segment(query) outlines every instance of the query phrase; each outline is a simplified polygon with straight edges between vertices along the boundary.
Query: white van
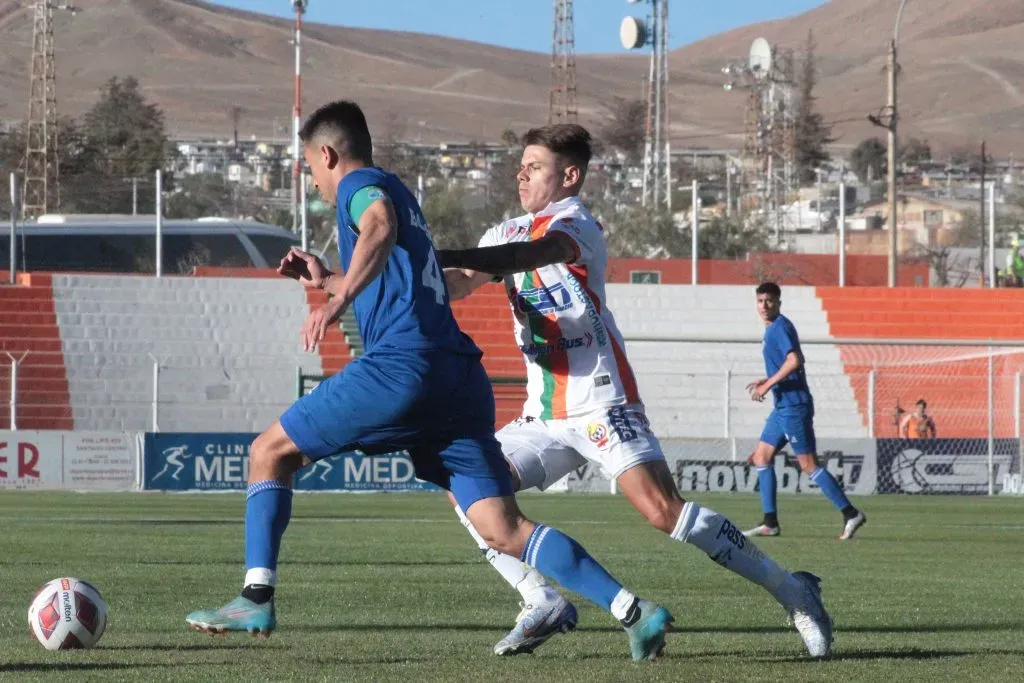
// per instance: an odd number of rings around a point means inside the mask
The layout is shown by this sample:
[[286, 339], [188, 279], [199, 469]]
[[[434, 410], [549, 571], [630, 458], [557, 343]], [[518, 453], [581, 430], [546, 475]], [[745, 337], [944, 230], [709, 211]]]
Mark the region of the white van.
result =
[[[19, 271], [61, 271], [131, 273], [154, 273], [156, 248], [155, 216], [43, 215], [36, 221], [18, 225], [16, 232], [16, 266]], [[191, 273], [196, 266], [247, 267], [276, 267], [289, 248], [300, 245], [298, 237], [286, 229], [253, 221], [215, 218], [202, 218], [195, 220], [163, 220], [163, 241], [162, 253], [163, 271], [167, 275]], [[0, 228], [0, 268], [5, 268], [9, 262], [9, 229]]]

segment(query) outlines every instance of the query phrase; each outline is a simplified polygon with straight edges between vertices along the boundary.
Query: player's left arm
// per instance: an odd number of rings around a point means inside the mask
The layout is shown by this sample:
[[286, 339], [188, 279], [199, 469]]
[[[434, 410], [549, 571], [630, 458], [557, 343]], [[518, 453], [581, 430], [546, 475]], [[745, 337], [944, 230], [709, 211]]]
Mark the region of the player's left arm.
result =
[[580, 258], [580, 248], [576, 241], [563, 231], [550, 231], [542, 237], [534, 241], [504, 244], [496, 246], [457, 250], [440, 250], [438, 255], [442, 268], [456, 268], [501, 276], [530, 271], [549, 265], [563, 263], [573, 263]]
[[380, 275], [397, 240], [398, 224], [391, 200], [385, 197], [373, 201], [362, 213], [358, 221], [358, 236], [349, 267], [342, 277], [332, 276], [324, 286], [325, 290], [339, 300], [342, 310], [352, 303], [358, 294]]
[[324, 339], [328, 328], [338, 320], [359, 293], [380, 275], [397, 240], [397, 218], [390, 200], [385, 196], [369, 203], [358, 219], [358, 237], [348, 269], [343, 275], [329, 274], [321, 288], [334, 296], [328, 302], [310, 313], [301, 332], [305, 351], [314, 351], [318, 343]]

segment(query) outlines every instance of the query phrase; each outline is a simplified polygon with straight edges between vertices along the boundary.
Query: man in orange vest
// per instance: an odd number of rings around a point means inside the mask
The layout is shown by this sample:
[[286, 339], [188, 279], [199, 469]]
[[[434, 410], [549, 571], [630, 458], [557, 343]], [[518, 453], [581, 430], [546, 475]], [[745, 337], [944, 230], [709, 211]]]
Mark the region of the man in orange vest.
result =
[[900, 427], [900, 433], [903, 438], [911, 439], [928, 438], [936, 438], [936, 430], [934, 422], [930, 416], [926, 414], [927, 402], [923, 399], [919, 399], [916, 403], [916, 410], [912, 413], [908, 413], [901, 422]]

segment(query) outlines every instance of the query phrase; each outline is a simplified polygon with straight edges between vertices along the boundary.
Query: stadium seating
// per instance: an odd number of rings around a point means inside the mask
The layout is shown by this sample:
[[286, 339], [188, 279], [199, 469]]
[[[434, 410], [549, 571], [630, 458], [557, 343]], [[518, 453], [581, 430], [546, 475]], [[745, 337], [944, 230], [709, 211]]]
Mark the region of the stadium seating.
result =
[[[17, 427], [24, 429], [145, 429], [152, 426], [153, 357], [160, 361], [158, 423], [162, 431], [252, 431], [267, 426], [295, 397], [297, 373], [331, 374], [340, 370], [360, 346], [351, 315], [342, 321], [347, 334], [333, 329], [317, 355], [305, 354], [299, 349], [298, 332], [308, 309], [324, 301], [323, 293], [306, 294], [294, 284], [262, 272], [208, 273], [209, 278], [23, 274], [18, 285], [0, 287], [0, 348], [17, 356], [29, 352], [19, 367]], [[911, 408], [916, 399], [925, 396], [943, 436], [974, 437], [987, 435], [987, 339], [1024, 339], [1024, 298], [1019, 291], [791, 287], [783, 289], [783, 311], [795, 321], [803, 339], [855, 338], [977, 339], [978, 347], [806, 345], [809, 375], [816, 402], [816, 425], [820, 437], [857, 437], [894, 435], [893, 407]], [[727, 425], [732, 436], [757, 437], [769, 405], [750, 403], [743, 386], [764, 374], [758, 342], [762, 331], [750, 286], [613, 285], [607, 287], [608, 303], [617, 316], [653, 426], [663, 438], [722, 437]], [[508, 301], [501, 286], [489, 285], [453, 307], [460, 324], [485, 350], [484, 363], [495, 384], [499, 425], [518, 415], [524, 396], [525, 367], [512, 333]], [[996, 436], [1011, 436], [1015, 428], [1013, 378], [1024, 369], [1024, 355], [1005, 349], [996, 357]], [[9, 426], [10, 360], [0, 354], [0, 428]], [[875, 415], [869, 419], [867, 375], [875, 367]]]
[[[725, 399], [726, 371], [731, 372], [728, 407], [732, 436], [758, 437], [770, 403], [753, 404], [744, 390], [745, 384], [765, 375], [759, 343], [750, 343], [764, 333], [756, 314], [752, 288], [735, 286], [703, 286], [697, 289], [684, 285], [607, 285], [607, 301], [622, 332], [648, 414], [657, 433], [664, 438], [699, 437], [723, 437], [725, 430]], [[461, 325], [485, 350], [485, 363], [491, 376], [523, 376], [525, 372], [521, 355], [513, 339], [511, 313], [502, 287], [490, 284], [454, 308]], [[817, 390], [817, 423], [823, 434], [846, 437], [864, 436], [867, 432], [835, 346], [816, 346], [807, 348], [812, 388]], [[813, 288], [792, 287], [784, 293], [784, 311], [792, 317], [805, 337], [828, 338], [828, 323]], [[687, 337], [733, 339], [738, 343], [692, 343], [635, 341], [639, 337], [665, 337], [678, 339]]]
[[0, 429], [10, 429], [10, 413], [9, 409], [11, 360], [6, 353], [22, 360], [18, 368], [17, 406], [17, 427], [23, 429], [72, 429], [68, 383], [64, 366], [60, 332], [55, 314], [51, 278], [46, 275], [21, 275], [17, 285], [0, 287], [0, 352], [0, 381]]
[[[608, 285], [607, 301], [627, 342], [627, 348], [653, 428], [663, 438], [700, 437], [723, 437], [726, 429], [725, 404], [727, 397], [730, 436], [758, 437], [772, 401], [754, 404], [745, 390], [745, 385], [765, 375], [759, 340], [764, 330], [756, 312], [753, 287], [745, 286], [627, 285]], [[815, 397], [817, 430], [820, 435], [852, 438], [866, 436], [866, 428], [858, 413], [853, 391], [844, 373], [838, 349], [829, 345], [805, 345], [807, 359], [809, 381]], [[794, 321], [802, 338], [823, 339], [829, 336], [828, 322], [812, 287], [786, 287], [783, 293], [783, 312]], [[684, 343], [673, 341], [637, 341], [645, 337], [684, 339], [688, 337], [715, 341]]]
[[[983, 437], [988, 435], [988, 347], [981, 345], [974, 347], [888, 346], [874, 347], [842, 345], [840, 349], [845, 371], [851, 377], [862, 416], [868, 414], [867, 374], [875, 368], [875, 434], [889, 436], [895, 433], [893, 414], [896, 405], [911, 411], [916, 400], [925, 397], [941, 437]], [[826, 311], [832, 335], [837, 338], [884, 339], [1024, 340], [1024, 295], [1020, 290], [841, 288], [818, 288], [818, 294]], [[997, 349], [994, 361], [994, 434], [999, 437], [1012, 437], [1015, 432], [1015, 376], [1024, 370], [1024, 354], [1011, 349]]]
[[[54, 275], [53, 294], [61, 334], [75, 429], [145, 429], [152, 425], [153, 359], [160, 363], [158, 427], [163, 431], [257, 431], [269, 425], [295, 397], [298, 368], [311, 375], [341, 368], [352, 353], [338, 331], [316, 355], [306, 354], [300, 349], [298, 333], [307, 311], [305, 292], [290, 281], [275, 279], [198, 278], [163, 278], [120, 276]], [[318, 295], [311, 295], [307, 303], [316, 304]]]

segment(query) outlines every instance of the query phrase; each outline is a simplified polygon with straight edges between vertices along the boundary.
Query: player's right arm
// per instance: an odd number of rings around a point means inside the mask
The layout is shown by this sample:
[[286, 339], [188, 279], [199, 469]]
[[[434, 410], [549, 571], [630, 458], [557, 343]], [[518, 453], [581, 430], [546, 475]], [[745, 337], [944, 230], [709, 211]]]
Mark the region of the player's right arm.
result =
[[[458, 267], [458, 264], [450, 262], [450, 255], [454, 252], [447, 250], [438, 250], [438, 257], [443, 269], [451, 301], [456, 301], [464, 298], [486, 283], [500, 281], [500, 278], [485, 272], [464, 267]], [[478, 248], [492, 247], [501, 243], [501, 224], [486, 231], [479, 241]]]

